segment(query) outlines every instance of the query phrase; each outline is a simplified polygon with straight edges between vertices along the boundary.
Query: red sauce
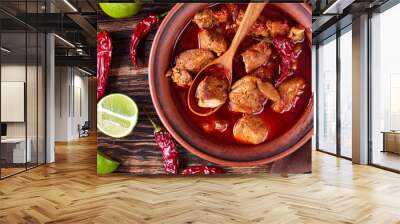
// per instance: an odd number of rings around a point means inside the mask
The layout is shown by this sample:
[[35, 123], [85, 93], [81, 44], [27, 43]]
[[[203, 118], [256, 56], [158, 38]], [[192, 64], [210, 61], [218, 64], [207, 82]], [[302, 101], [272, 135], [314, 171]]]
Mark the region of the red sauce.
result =
[[[278, 137], [290, 129], [297, 121], [303, 113], [309, 102], [311, 95], [311, 50], [307, 43], [310, 41], [306, 39], [302, 44], [303, 49], [298, 59], [298, 67], [293, 76], [298, 76], [303, 78], [306, 84], [304, 92], [299, 98], [295, 106], [289, 111], [285, 113], [276, 113], [271, 108], [271, 101], [268, 100], [259, 116], [263, 119], [269, 131], [266, 142], [272, 140]], [[232, 131], [233, 127], [236, 122], [243, 114], [230, 111], [227, 102], [215, 113], [207, 117], [201, 117], [194, 114], [188, 109], [187, 100], [188, 89], [179, 88], [175, 85], [171, 85], [176, 98], [177, 104], [188, 123], [193, 124], [193, 127], [204, 133], [214, 140], [227, 142], [231, 143], [240, 144], [234, 139]], [[198, 48], [198, 26], [192, 22], [189, 22], [180, 35], [175, 44], [173, 59], [183, 51], [191, 49]], [[255, 43], [259, 42], [259, 39], [248, 36], [241, 44], [234, 58], [233, 65], [233, 83], [237, 80], [246, 75], [240, 54], [247, 48]], [[268, 19], [277, 20], [284, 20], [288, 21], [289, 25], [296, 25], [292, 17], [269, 3], [265, 8], [262, 14]], [[277, 53], [274, 49], [270, 59], [264, 68], [275, 74], [275, 78], [279, 73], [279, 58]], [[228, 122], [228, 128], [222, 133], [218, 131], [206, 132], [204, 127], [208, 127], [213, 126], [215, 120], [223, 120]], [[233, 38], [234, 33], [225, 35], [225, 39], [229, 44]], [[245, 8], [247, 4], [240, 4], [240, 7]], [[215, 5], [211, 7], [220, 7], [220, 5]], [[171, 67], [176, 63], [173, 60]]]

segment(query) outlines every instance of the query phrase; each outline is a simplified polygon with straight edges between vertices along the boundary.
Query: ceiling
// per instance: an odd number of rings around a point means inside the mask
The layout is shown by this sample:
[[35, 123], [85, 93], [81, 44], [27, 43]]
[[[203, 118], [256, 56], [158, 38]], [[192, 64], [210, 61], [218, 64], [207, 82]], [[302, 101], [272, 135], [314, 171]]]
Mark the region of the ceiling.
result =
[[333, 34], [338, 30], [342, 29], [352, 23], [353, 18], [358, 16], [369, 11], [372, 11], [389, 1], [387, 0], [313, 0], [311, 1], [313, 8], [313, 16], [312, 20], [313, 24], [313, 43], [315, 44], [320, 42]]
[[[63, 11], [66, 12], [70, 11], [68, 6], [63, 0], [1, 0], [0, 7], [7, 7], [17, 11], [24, 12], [30, 12], [37, 13], [35, 12], [44, 13], [46, 10], [46, 2], [52, 4], [53, 8], [55, 6], [54, 12], [58, 13]], [[82, 13], [91, 12], [95, 12], [98, 8], [97, 0], [68, 0], [68, 2], [74, 6], [78, 11]], [[64, 6], [60, 5], [63, 4]]]
[[[90, 60], [92, 64], [91, 68], [94, 72], [96, 68], [96, 42], [97, 12], [99, 10], [97, 0], [0, 0], [0, 19], [2, 32], [11, 34], [3, 35], [5, 39], [2, 42], [5, 47], [8, 42], [8, 47], [15, 48], [15, 55], [19, 52], [23, 55], [26, 53], [21, 50], [25, 48], [25, 38], [18, 38], [16, 33], [28, 31], [50, 32], [54, 32], [62, 38], [55, 38], [56, 52], [56, 56], [68, 56], [73, 57], [86, 56], [81, 60]], [[313, 8], [313, 43], [317, 43], [336, 32], [336, 30], [351, 23], [353, 17], [384, 4], [387, 0], [310, 0]], [[27, 51], [28, 55], [35, 50], [36, 46], [33, 43], [28, 45]], [[61, 39], [63, 39], [75, 46], [73, 47]], [[68, 57], [62, 57], [62, 60], [68, 60]], [[73, 59], [78, 63], [80, 60]], [[51, 9], [52, 13], [48, 13]], [[32, 38], [28, 38], [28, 42]]]
[[[84, 62], [84, 67], [94, 73], [96, 69], [96, 41], [97, 15], [98, 5], [96, 0], [0, 0], [0, 22], [2, 34], [2, 45], [13, 50], [7, 56], [24, 60], [26, 55], [30, 56], [36, 55], [37, 48], [36, 37], [37, 33], [51, 32], [58, 34], [55, 40], [56, 66], [59, 62], [62, 64], [68, 64], [68, 61], [76, 63], [72, 66], [80, 66], [79, 61]], [[27, 33], [26, 38], [21, 33]], [[82, 60], [75, 59], [83, 56]]]

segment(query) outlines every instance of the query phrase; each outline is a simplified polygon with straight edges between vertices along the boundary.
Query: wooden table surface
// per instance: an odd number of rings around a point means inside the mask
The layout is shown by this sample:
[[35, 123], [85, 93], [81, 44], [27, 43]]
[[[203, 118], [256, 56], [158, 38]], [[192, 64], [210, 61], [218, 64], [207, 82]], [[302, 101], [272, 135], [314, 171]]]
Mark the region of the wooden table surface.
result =
[[[110, 32], [113, 40], [113, 51], [109, 81], [107, 88], [107, 94], [112, 93], [122, 93], [132, 97], [137, 104], [139, 108], [140, 113], [138, 122], [133, 132], [125, 138], [117, 139], [106, 136], [101, 133], [98, 134], [98, 150], [115, 160], [120, 162], [121, 164], [117, 172], [145, 175], [151, 174], [158, 175], [164, 174], [162, 158], [160, 151], [153, 141], [153, 128], [143, 112], [143, 107], [147, 110], [155, 121], [161, 124], [154, 109], [149, 90], [148, 81], [147, 64], [153, 38], [158, 28], [156, 28], [140, 43], [139, 52], [139, 61], [142, 66], [138, 69], [133, 69], [129, 56], [129, 42], [132, 29], [143, 16], [149, 13], [161, 14], [169, 10], [173, 6], [169, 4], [153, 5], [145, 5], [143, 11], [138, 15], [132, 18], [126, 19], [112, 19], [104, 15], [99, 12], [98, 23], [98, 30]], [[230, 174], [281, 172], [280, 173], [302, 172], [310, 172], [311, 168], [311, 149], [310, 143], [290, 156], [279, 162], [275, 162], [276, 165], [268, 164], [252, 167], [222, 167]], [[205, 164], [216, 165], [202, 159], [190, 153], [178, 144], [178, 148], [180, 156], [180, 161], [182, 169], [192, 165]], [[299, 155], [303, 159], [296, 159]]]

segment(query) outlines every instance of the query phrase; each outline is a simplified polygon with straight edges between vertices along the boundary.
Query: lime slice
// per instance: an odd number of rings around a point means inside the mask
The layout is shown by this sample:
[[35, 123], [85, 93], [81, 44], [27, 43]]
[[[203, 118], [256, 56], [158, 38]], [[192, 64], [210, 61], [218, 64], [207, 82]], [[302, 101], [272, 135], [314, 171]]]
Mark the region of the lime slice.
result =
[[127, 18], [132, 16], [138, 13], [141, 8], [141, 5], [137, 3], [99, 3], [101, 9], [109, 16], [113, 18]]
[[137, 122], [138, 118], [138, 109], [136, 103], [129, 97], [125, 95], [121, 94], [111, 94], [104, 97], [98, 102], [97, 107], [97, 126], [100, 131], [109, 136], [117, 138], [125, 137], [131, 133]]
[[97, 153], [97, 173], [100, 174], [108, 174], [113, 172], [118, 168], [119, 164], [119, 163], [108, 158], [102, 154], [98, 152]]

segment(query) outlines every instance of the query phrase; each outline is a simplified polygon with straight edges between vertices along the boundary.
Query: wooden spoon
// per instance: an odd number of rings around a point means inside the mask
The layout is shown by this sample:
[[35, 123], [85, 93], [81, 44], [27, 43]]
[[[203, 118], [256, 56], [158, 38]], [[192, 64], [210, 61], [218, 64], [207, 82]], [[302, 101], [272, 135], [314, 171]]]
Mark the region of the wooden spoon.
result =
[[233, 58], [236, 52], [236, 51], [244, 37], [245, 37], [253, 24], [257, 19], [267, 3], [249, 3], [245, 12], [244, 16], [228, 50], [222, 55], [210, 63], [201, 70], [196, 76], [189, 90], [187, 98], [188, 105], [190, 110], [195, 114], [199, 116], [208, 116], [212, 114], [218, 110], [223, 104], [215, 108], [202, 108], [198, 106], [195, 97], [195, 93], [197, 89], [199, 83], [204, 79], [207, 74], [206, 70], [213, 66], [221, 67], [224, 69], [217, 69], [220, 71], [225, 71], [220, 75], [225, 75], [229, 83], [228, 91], [230, 89], [232, 82], [232, 66]]

